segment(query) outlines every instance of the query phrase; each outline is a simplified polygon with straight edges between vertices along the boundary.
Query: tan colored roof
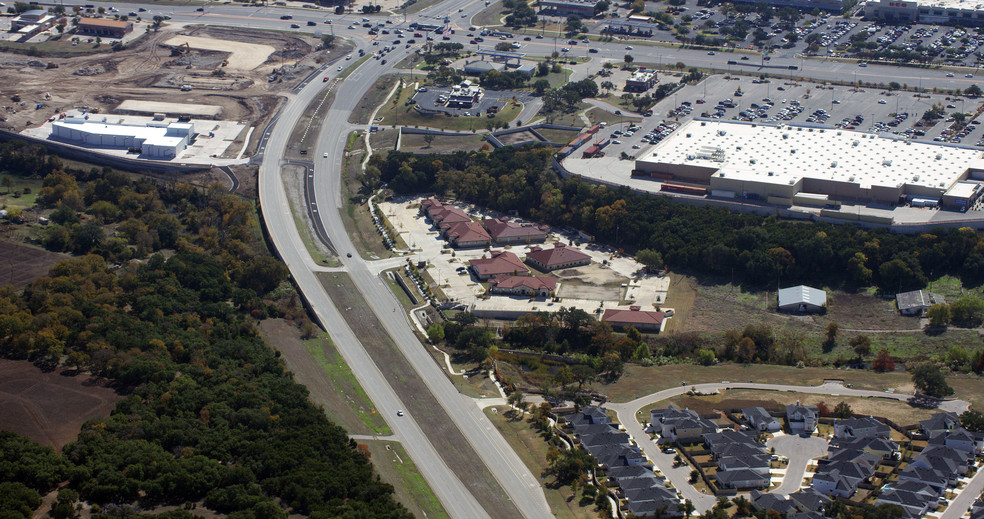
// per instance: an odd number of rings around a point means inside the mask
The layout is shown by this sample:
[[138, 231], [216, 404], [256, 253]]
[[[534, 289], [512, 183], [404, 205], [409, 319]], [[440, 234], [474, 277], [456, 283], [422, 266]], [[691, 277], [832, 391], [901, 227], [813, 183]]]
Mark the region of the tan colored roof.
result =
[[[455, 223], [447, 227], [446, 236], [451, 240], [464, 243], [475, 242], [486, 242], [491, 240], [491, 238], [484, 228], [478, 222], [463, 222], [459, 223]], [[443, 224], [441, 228], [446, 228]]]
[[125, 29], [130, 22], [115, 20], [91, 18], [82, 18], [79, 22], [80, 27], [81, 26], [85, 25], [92, 26]]

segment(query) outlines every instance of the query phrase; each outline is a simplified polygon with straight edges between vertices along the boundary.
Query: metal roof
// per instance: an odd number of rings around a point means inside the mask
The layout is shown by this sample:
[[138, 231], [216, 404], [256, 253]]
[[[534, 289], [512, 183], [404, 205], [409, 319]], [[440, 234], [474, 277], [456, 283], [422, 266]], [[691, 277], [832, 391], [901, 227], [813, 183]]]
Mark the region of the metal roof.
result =
[[804, 285], [799, 285], [778, 290], [778, 299], [779, 307], [784, 307], [790, 305], [794, 305], [805, 304], [820, 307], [826, 305], [826, 293], [822, 290]]

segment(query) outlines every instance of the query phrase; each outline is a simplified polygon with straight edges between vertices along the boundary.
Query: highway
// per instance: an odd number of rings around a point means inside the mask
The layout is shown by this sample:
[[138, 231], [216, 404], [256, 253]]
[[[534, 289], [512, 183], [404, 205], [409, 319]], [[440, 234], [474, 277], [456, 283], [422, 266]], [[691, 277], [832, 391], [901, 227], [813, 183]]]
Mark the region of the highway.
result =
[[[343, 266], [394, 342], [480, 458], [475, 464], [484, 464], [522, 515], [528, 519], [552, 516], [538, 481], [471, 399], [460, 394], [417, 339], [401, 305], [370, 263], [360, 258], [342, 222], [341, 175], [346, 136], [352, 131], [366, 126], [349, 123], [347, 117], [377, 78], [392, 71], [393, 66], [418, 48], [400, 46], [387, 56], [388, 66], [378, 60], [368, 59], [336, 86], [336, 97], [320, 130], [313, 161], [306, 177], [309, 210], [315, 218], [318, 233], [334, 247]], [[293, 219], [281, 175], [284, 153], [292, 131], [309, 103], [330, 84], [312, 80], [292, 95], [269, 130], [259, 171], [259, 195], [262, 215], [274, 245], [319, 321], [329, 332], [341, 355], [393, 430], [394, 439], [401, 442], [451, 517], [484, 518], [490, 515], [442, 458], [441, 438], [428, 438], [411, 413], [397, 418], [397, 411], [407, 406], [391, 386], [319, 282], [318, 267], [307, 252]], [[174, 25], [195, 24], [286, 30], [292, 22], [300, 25], [299, 32], [333, 33], [370, 52], [376, 50], [361, 23], [362, 14], [335, 16], [332, 11], [277, 7], [251, 7], [236, 5], [209, 5], [200, 13], [195, 6], [156, 6], [116, 3], [121, 14], [147, 7], [144, 18], [166, 13]], [[885, 78], [923, 88], [966, 88], [974, 79], [946, 78], [940, 70], [876, 65], [860, 68], [854, 63], [776, 54], [770, 62], [772, 72], [820, 81], [883, 82]], [[600, 52], [588, 55], [585, 43], [572, 46], [553, 38], [521, 42], [519, 52], [547, 56], [560, 47], [571, 47], [570, 56], [619, 59], [631, 53], [637, 63], [667, 64], [681, 62], [691, 66], [737, 71], [739, 67], [725, 64], [736, 55], [723, 51], [712, 57], [705, 51], [636, 42], [591, 42]], [[686, 482], [689, 472], [671, 469], [672, 457], [659, 452], [635, 419], [635, 411], [646, 404], [685, 392], [690, 388], [676, 388], [625, 404], [610, 404], [627, 430], [679, 490], [702, 512], [714, 505], [714, 497], [701, 494]], [[482, 0], [447, 0], [407, 18], [429, 22], [449, 16], [457, 32], [451, 39], [468, 46], [468, 20], [485, 7]], [[761, 384], [727, 384], [728, 387], [757, 387], [835, 394], [860, 394], [842, 387], [807, 388]], [[393, 20], [393, 27], [407, 27], [402, 16], [368, 16], [372, 21]], [[335, 64], [323, 66], [324, 74], [335, 78]], [[759, 67], [743, 66], [743, 73], [760, 74]], [[984, 486], [984, 478], [977, 477], [971, 487]], [[726, 384], [698, 385], [703, 391]], [[381, 47], [396, 37], [380, 37]], [[494, 39], [483, 44], [487, 50], [498, 42]], [[601, 68], [599, 60], [588, 66]], [[291, 20], [279, 19], [289, 13]]]

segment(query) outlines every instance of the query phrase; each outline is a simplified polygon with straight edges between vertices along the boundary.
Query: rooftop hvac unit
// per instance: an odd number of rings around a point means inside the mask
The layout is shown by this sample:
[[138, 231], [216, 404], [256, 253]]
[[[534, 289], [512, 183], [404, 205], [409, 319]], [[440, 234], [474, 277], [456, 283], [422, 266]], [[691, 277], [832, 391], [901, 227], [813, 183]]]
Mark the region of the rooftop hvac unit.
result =
[[837, 163], [836, 161], [832, 161], [830, 165], [831, 168], [835, 168], [837, 167]]
[[892, 161], [887, 159], [882, 162], [882, 165], [886, 167], [890, 167], [892, 165]]
[[855, 176], [853, 175], [849, 177], [848, 181], [851, 182], [855, 181]]
[[913, 182], [918, 182], [920, 177], [919, 175], [914, 175], [912, 179]]
[[858, 140], [854, 140], [852, 143], [853, 148], [854, 147], [858, 147], [859, 146], [859, 142]]
[[751, 164], [756, 164], [756, 159], [750, 159], [749, 162]]
[[768, 173], [769, 178], [770, 177], [774, 176], [774, 172], [770, 171]]
[[723, 137], [726, 135], [726, 131], [722, 130], [718, 130], [717, 135]]
[[688, 133], [686, 134], [686, 138], [691, 138], [692, 134]]
[[789, 137], [789, 135], [787, 134], [783, 134], [782, 137], [784, 139], [788, 139]]
[[938, 153], [935, 157], [936, 160], [941, 160], [943, 155]]

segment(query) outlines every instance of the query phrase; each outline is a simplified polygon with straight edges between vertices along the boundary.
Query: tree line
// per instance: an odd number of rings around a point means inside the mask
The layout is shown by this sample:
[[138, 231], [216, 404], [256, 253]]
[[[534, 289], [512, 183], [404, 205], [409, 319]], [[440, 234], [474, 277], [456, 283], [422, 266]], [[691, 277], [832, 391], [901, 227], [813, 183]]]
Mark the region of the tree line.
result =
[[[38, 150], [24, 147], [23, 153], [37, 153], [42, 160], [14, 153], [14, 160], [38, 166], [24, 172], [38, 174], [48, 168], [39, 202], [64, 214], [65, 220], [45, 232], [50, 235], [63, 227], [72, 238], [71, 249], [87, 254], [63, 261], [20, 292], [0, 287], [0, 354], [8, 358], [30, 360], [48, 369], [67, 366], [112, 380], [126, 395], [109, 417], [87, 422], [76, 440], [58, 453], [6, 433], [0, 440], [0, 516], [29, 517], [41, 495], [64, 482], [58, 501], [61, 517], [75, 517], [78, 499], [92, 503], [95, 515], [135, 515], [135, 508], [203, 502], [209, 509], [235, 518], [287, 517], [288, 513], [317, 517], [410, 517], [343, 430], [329, 421], [258, 334], [255, 320], [271, 314], [306, 321], [294, 297], [285, 304], [268, 293], [281, 291], [287, 270], [270, 256], [259, 235], [259, 223], [250, 202], [221, 192], [177, 184], [160, 186], [111, 172], [69, 170]], [[74, 225], [91, 226], [107, 234], [83, 245], [78, 244]], [[176, 511], [173, 517], [191, 517], [188, 511]], [[0, 158], [11, 149], [0, 145]]]
[[551, 167], [552, 148], [544, 147], [505, 147], [488, 152], [457, 152], [452, 154], [416, 156], [406, 152], [391, 152], [385, 157], [375, 154], [368, 163], [394, 191], [401, 194], [431, 192], [505, 212], [515, 211], [521, 216], [557, 226], [577, 228], [593, 236], [595, 240], [631, 253], [645, 248], [659, 253], [669, 269], [703, 275], [726, 277], [757, 287], [806, 283], [849, 289], [874, 285], [889, 293], [926, 287], [929, 279], [948, 274], [960, 277], [966, 286], [984, 282], [984, 239], [971, 229], [939, 229], [913, 236], [853, 226], [815, 223], [809, 225], [777, 218], [732, 212], [724, 208], [697, 207], [621, 188], [596, 185], [578, 178], [560, 179]]

